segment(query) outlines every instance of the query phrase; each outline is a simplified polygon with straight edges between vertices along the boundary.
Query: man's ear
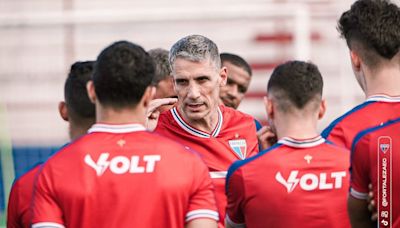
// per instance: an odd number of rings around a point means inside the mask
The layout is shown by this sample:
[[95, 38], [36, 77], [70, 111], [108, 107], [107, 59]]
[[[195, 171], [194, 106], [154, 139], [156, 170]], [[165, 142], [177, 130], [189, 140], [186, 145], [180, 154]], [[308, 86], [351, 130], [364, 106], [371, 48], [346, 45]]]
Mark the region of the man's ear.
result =
[[269, 119], [273, 119], [274, 117], [274, 111], [273, 100], [269, 98], [267, 97], [269, 96], [265, 96], [264, 99], [265, 110], [266, 110], [268, 120]]
[[156, 93], [156, 87], [154, 86], [148, 86], [145, 91], [142, 98], [143, 102], [143, 103], [146, 109], [148, 106], [150, 101], [153, 100], [154, 97]]
[[226, 67], [222, 67], [220, 70], [220, 79], [221, 77], [220, 87], [225, 86], [226, 84], [228, 75], [227, 74], [227, 69]]
[[66, 103], [64, 101], [60, 101], [62, 102], [59, 102], [58, 108], [59, 112], [60, 115], [63, 120], [67, 121], [69, 120], [68, 115], [68, 109]]
[[361, 69], [361, 60], [359, 56], [355, 51], [351, 50], [350, 49], [350, 54], [351, 62], [353, 69], [357, 72], [359, 72]]
[[320, 104], [318, 116], [318, 119], [322, 119], [325, 114], [326, 110], [326, 100], [324, 99], [323, 98]]
[[86, 85], [87, 92], [88, 96], [91, 101], [91, 102], [95, 104], [96, 102], [97, 97], [95, 91], [94, 85], [92, 80], [89, 80]]

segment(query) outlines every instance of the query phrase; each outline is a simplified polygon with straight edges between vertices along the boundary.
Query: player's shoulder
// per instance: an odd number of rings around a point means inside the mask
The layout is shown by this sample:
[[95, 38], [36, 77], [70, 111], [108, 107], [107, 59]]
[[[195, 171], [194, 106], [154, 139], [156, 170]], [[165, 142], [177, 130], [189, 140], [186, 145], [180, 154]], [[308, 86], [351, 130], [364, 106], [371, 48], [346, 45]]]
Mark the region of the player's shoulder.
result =
[[25, 173], [16, 179], [15, 180], [13, 184], [13, 187], [18, 186], [27, 186], [27, 183], [33, 183], [36, 176], [38, 174], [41, 167], [42, 163], [38, 163], [40, 164], [37, 164]]
[[361, 103], [337, 118], [326, 128], [323, 131], [321, 135], [325, 138], [327, 138], [332, 130], [337, 127], [345, 124], [350, 123], [354, 124], [355, 122], [359, 122], [365, 115], [364, 111], [368, 108], [377, 103], [376, 101], [366, 101], [362, 103]]
[[[395, 118], [397, 119], [393, 119], [381, 124], [367, 128], [357, 134], [354, 139], [351, 149], [351, 151], [354, 151], [357, 144], [362, 141], [369, 141], [369, 139], [374, 138], [381, 136], [385, 136], [390, 137], [392, 133], [393, 134], [397, 134], [398, 131], [399, 133], [398, 127], [400, 127], [400, 118]], [[395, 133], [394, 130], [398, 130]]]

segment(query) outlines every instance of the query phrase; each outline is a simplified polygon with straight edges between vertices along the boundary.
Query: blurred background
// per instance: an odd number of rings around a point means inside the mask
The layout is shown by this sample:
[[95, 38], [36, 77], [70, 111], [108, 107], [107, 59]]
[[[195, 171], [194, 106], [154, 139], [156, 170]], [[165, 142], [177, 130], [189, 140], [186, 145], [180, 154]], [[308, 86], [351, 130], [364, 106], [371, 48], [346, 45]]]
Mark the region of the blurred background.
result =
[[22, 174], [36, 163], [43, 160], [52, 152], [68, 141], [67, 124], [59, 116], [57, 106], [63, 98], [63, 87], [70, 65], [75, 61], [95, 60], [98, 53], [106, 46], [117, 40], [129, 40], [141, 45], [147, 50], [158, 47], [167, 49], [181, 37], [191, 34], [202, 34], [216, 42], [221, 52], [230, 52], [240, 55], [250, 63], [254, 72], [249, 90], [239, 109], [244, 112], [252, 115], [262, 122], [266, 121], [262, 98], [265, 94], [267, 81], [272, 70], [278, 64], [289, 59], [309, 60], [318, 65], [325, 82], [324, 95], [328, 104], [327, 114], [320, 124], [320, 130], [326, 127], [329, 122], [364, 99], [362, 92], [353, 77], [346, 44], [340, 37], [336, 29], [336, 22], [343, 11], [348, 9], [353, 1], [347, 0], [208, 0], [195, 1], [191, 0], [116, 0], [112, 1], [100, 0], [0, 0], [0, 186], [0, 221], [4, 222], [4, 214], [10, 187], [14, 179]]

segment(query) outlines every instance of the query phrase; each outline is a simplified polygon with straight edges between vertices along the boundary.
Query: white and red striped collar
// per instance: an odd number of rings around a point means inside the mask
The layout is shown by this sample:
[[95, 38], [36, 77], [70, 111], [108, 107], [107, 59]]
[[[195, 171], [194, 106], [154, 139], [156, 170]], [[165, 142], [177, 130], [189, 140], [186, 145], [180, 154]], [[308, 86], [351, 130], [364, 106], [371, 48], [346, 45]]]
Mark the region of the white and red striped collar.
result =
[[127, 133], [139, 131], [146, 131], [146, 129], [143, 125], [139, 124], [108, 124], [96, 123], [98, 124], [94, 124], [88, 131], [88, 133], [98, 132], [117, 133]]
[[300, 139], [295, 139], [288, 137], [284, 137], [279, 140], [278, 143], [292, 147], [301, 148], [307, 148], [316, 146], [321, 144], [325, 142], [325, 140], [323, 137], [319, 136], [309, 139], [304, 139], [298, 140]]
[[191, 126], [187, 123], [184, 120], [180, 115], [176, 107], [175, 107], [170, 110], [173, 117], [180, 127], [189, 133], [198, 137], [204, 138], [217, 137], [219, 134], [221, 130], [223, 121], [223, 116], [219, 106], [217, 110], [218, 114], [218, 120], [217, 124], [215, 128], [211, 133], [211, 134], [205, 132], [197, 129]]
[[383, 94], [376, 94], [374, 95], [373, 95], [369, 97], [368, 97], [366, 101], [369, 102], [367, 101], [372, 101], [389, 102], [400, 102], [400, 96], [391, 96]]

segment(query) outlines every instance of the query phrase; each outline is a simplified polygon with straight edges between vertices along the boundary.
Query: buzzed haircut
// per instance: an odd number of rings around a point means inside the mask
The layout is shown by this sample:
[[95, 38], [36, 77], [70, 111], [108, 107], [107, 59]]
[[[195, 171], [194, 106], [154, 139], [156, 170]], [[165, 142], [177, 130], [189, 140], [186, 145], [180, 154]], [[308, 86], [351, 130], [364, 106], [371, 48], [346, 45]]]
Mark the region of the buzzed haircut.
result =
[[220, 55], [222, 66], [224, 62], [228, 62], [234, 65], [243, 69], [251, 76], [252, 76], [252, 70], [249, 64], [241, 57], [237, 55], [230, 53], [228, 53], [224, 52], [226, 53], [221, 53]]
[[152, 49], [148, 51], [149, 55], [152, 57], [155, 67], [155, 74], [152, 81], [152, 85], [156, 86], [159, 82], [171, 76], [171, 70], [169, 62], [169, 51], [159, 48], [155, 48], [157, 49]]
[[201, 35], [190, 35], [183, 38], [178, 41], [171, 47], [169, 56], [169, 60], [171, 68], [173, 68], [175, 60], [179, 58], [195, 62], [198, 62], [206, 60], [210, 60], [218, 70], [221, 68], [221, 60], [219, 54], [218, 47], [213, 41], [206, 37]]
[[86, 61], [84, 62], [78, 62], [74, 63], [71, 67], [67, 78], [65, 82], [64, 89], [64, 97], [68, 110], [70, 116], [76, 121], [79, 119], [84, 119], [95, 118], [95, 106], [90, 100], [87, 93], [86, 86], [87, 82], [92, 79], [92, 77], [95, 61]]
[[93, 77], [93, 81], [97, 97], [99, 101], [102, 105], [118, 109], [129, 107], [135, 107], [141, 99], [146, 89], [151, 83], [154, 76], [154, 67], [152, 59], [146, 51], [140, 46], [127, 41], [118, 41], [109, 46], [102, 51], [98, 57], [96, 63]]
[[368, 66], [375, 67], [382, 59], [390, 60], [399, 52], [400, 44], [400, 12], [399, 7], [389, 1], [379, 0], [358, 0], [350, 7], [352, 8], [342, 14], [338, 22], [338, 31], [340, 32], [341, 36], [345, 38], [348, 46], [352, 50], [357, 50]]
[[310, 101], [319, 101], [322, 99], [323, 81], [322, 77], [316, 65], [301, 61], [289, 61], [276, 67], [273, 72], [268, 83], [267, 90], [268, 94], [272, 94], [278, 102], [278, 106], [283, 112], [290, 111], [292, 106], [298, 109], [303, 109]]

